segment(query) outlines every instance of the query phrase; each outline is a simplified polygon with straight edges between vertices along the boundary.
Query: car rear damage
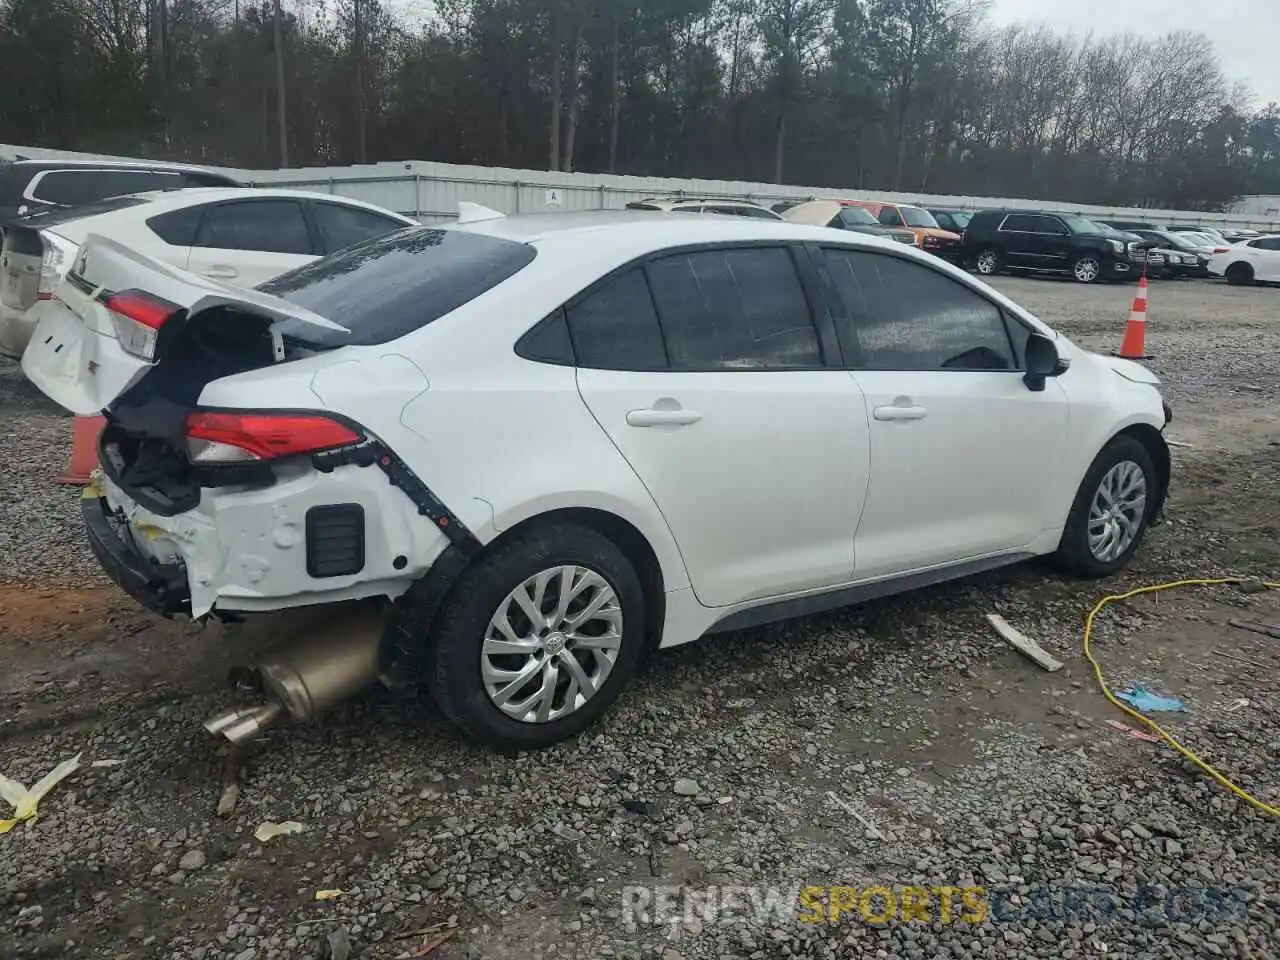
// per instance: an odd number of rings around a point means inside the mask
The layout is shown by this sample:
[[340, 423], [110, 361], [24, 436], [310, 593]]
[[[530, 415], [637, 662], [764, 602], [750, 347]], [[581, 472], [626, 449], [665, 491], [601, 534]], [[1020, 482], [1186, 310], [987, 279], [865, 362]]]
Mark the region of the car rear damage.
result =
[[[331, 334], [343, 327], [270, 294], [222, 286], [153, 260], [108, 239], [92, 236], [48, 305], [22, 362], [28, 377], [49, 396], [79, 415], [105, 414], [96, 470], [80, 501], [90, 548], [110, 578], [141, 605], [164, 616], [237, 618], [244, 613], [297, 610], [301, 622], [320, 614], [319, 624], [283, 628], [298, 638], [249, 671], [263, 691], [264, 702], [210, 718], [208, 729], [238, 742], [285, 716], [307, 720], [376, 680], [381, 669], [382, 637], [390, 603], [428, 570], [449, 544], [470, 539], [468, 530], [375, 432], [322, 402], [321, 371], [352, 360], [290, 340], [282, 331], [315, 328]], [[421, 395], [429, 385], [414, 365], [386, 355], [366, 358], [369, 377], [391, 397]], [[250, 408], [232, 405], [270, 396], [272, 404]]]

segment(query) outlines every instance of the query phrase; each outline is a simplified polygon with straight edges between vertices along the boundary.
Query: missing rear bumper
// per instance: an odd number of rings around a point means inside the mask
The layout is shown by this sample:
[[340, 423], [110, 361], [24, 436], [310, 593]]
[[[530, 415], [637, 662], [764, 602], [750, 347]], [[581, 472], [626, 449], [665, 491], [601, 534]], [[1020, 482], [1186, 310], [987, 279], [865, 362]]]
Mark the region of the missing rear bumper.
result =
[[185, 569], [181, 565], [157, 563], [146, 557], [132, 544], [128, 530], [115, 518], [105, 500], [96, 496], [88, 496], [81, 503], [89, 547], [109, 578], [130, 596], [146, 608], [165, 617], [190, 612], [190, 591]]

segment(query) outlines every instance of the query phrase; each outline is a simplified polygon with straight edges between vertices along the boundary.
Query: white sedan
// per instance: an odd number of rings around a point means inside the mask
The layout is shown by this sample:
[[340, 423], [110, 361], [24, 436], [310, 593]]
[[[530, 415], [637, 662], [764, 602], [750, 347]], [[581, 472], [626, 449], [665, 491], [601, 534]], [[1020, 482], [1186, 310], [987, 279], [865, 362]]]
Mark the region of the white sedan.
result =
[[122, 196], [40, 213], [6, 224], [0, 249], [0, 354], [20, 358], [37, 321], [37, 304], [51, 298], [63, 275], [69, 270], [85, 237], [92, 233], [107, 235], [162, 261], [210, 277], [248, 287], [356, 242], [416, 224], [415, 220], [360, 201], [297, 191], [241, 188], [196, 188]]
[[1153, 375], [1136, 363], [1087, 352], [978, 279], [911, 246], [857, 233], [746, 218], [615, 212], [506, 217], [479, 208], [446, 227], [423, 227], [366, 242], [247, 291], [162, 265], [106, 239], [90, 238], [22, 360], [29, 378], [76, 414], [106, 413], [98, 479], [82, 503], [90, 543], [109, 575], [145, 606], [169, 614], [240, 616], [298, 608], [332, 627], [307, 630], [260, 668], [270, 700], [211, 718], [208, 728], [240, 740], [286, 712], [305, 719], [376, 680], [420, 682], [470, 736], [509, 748], [546, 746], [586, 728], [615, 700], [647, 650], [949, 580], [1046, 554], [1082, 577], [1108, 576], [1125, 566], [1162, 510], [1171, 468], [1163, 431], [1169, 416]]
[[1241, 242], [1225, 247], [1220, 247], [1209, 259], [1208, 270], [1211, 276], [1225, 277], [1229, 284], [1237, 285], [1255, 282], [1280, 282], [1280, 235], [1268, 235]]

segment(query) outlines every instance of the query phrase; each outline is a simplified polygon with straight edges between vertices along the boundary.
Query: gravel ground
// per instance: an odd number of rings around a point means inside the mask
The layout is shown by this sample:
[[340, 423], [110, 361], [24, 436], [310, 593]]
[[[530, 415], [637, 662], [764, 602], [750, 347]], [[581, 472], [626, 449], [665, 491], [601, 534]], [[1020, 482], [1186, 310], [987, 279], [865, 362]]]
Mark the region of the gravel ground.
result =
[[[1175, 410], [1175, 485], [1167, 523], [1153, 531], [1131, 570], [1107, 585], [1071, 583], [1030, 564], [888, 601], [709, 640], [657, 656], [608, 717], [578, 740], [534, 755], [502, 756], [463, 743], [426, 704], [374, 693], [315, 727], [275, 730], [249, 756], [229, 758], [198, 722], [234, 699], [218, 682], [226, 667], [270, 635], [270, 624], [207, 628], [158, 621], [103, 585], [81, 543], [73, 495], [50, 483], [64, 464], [68, 425], [7, 367], [0, 367], [0, 407], [11, 453], [0, 468], [0, 524], [7, 539], [0, 574], [0, 772], [27, 784], [76, 753], [85, 765], [42, 802], [40, 819], [0, 836], [0, 957], [397, 958], [452, 934], [431, 958], [651, 958], [655, 960], [800, 957], [1278, 957], [1280, 829], [1165, 746], [1132, 738], [1104, 721], [1126, 718], [1104, 701], [1079, 650], [1083, 615], [1104, 591], [1192, 576], [1280, 577], [1279, 292], [1190, 282], [1152, 284], [1148, 345]], [[1133, 680], [1188, 703], [1166, 725], [1205, 759], [1261, 799], [1280, 800], [1280, 642], [1228, 626], [1230, 618], [1280, 622], [1278, 593], [1224, 585], [1142, 597], [1111, 606], [1098, 619], [1095, 649], [1116, 687]], [[935, 892], [926, 921], [871, 923], [852, 910], [835, 923], [804, 924], [796, 890], [806, 886], [892, 889], [984, 886], [988, 916], [942, 916]], [[1004, 278], [997, 285], [1090, 348], [1117, 345], [1134, 288]], [[984, 620], [996, 611], [1067, 663], [1048, 675], [997, 641]], [[721, 913], [676, 899], [674, 917], [632, 910], [681, 887], [703, 896], [719, 890]], [[262, 821], [299, 821], [304, 832], [260, 843], [253, 832]], [[240, 792], [230, 815], [214, 815], [225, 782]], [[744, 906], [773, 890], [777, 909]]]

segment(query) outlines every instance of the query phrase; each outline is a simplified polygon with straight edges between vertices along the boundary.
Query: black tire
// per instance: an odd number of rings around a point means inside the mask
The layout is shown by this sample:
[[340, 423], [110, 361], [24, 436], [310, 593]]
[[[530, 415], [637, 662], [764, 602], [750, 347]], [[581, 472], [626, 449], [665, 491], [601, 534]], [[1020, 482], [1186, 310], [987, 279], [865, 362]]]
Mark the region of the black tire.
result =
[[1077, 282], [1086, 283], [1094, 283], [1102, 278], [1102, 264], [1099, 258], [1091, 254], [1085, 254], [1076, 259], [1072, 267], [1072, 276]]
[[[479, 557], [458, 577], [435, 620], [424, 664], [425, 685], [445, 716], [469, 737], [504, 750], [539, 749], [576, 735], [598, 719], [614, 701], [635, 672], [644, 648], [646, 612], [642, 585], [632, 564], [614, 543], [592, 529], [568, 522], [552, 522], [532, 527]], [[544, 722], [526, 722], [507, 716], [491, 701], [481, 676], [481, 650], [490, 619], [511, 591], [541, 571], [564, 564], [577, 564], [602, 576], [616, 594], [622, 614], [622, 641], [613, 666], [601, 688], [572, 714]]]
[[1253, 282], [1254, 278], [1254, 271], [1251, 265], [1243, 262], [1238, 262], [1230, 265], [1225, 272], [1225, 277], [1228, 284], [1233, 285], [1245, 285]]
[[974, 262], [974, 271], [983, 276], [993, 276], [1001, 272], [1004, 268], [1004, 262], [1003, 257], [999, 249], [994, 247], [987, 247], [980, 250]]
[[[1110, 441], [1095, 458], [1078, 489], [1057, 551], [1052, 559], [1059, 568], [1080, 578], [1093, 579], [1109, 576], [1124, 568], [1140, 545], [1152, 518], [1153, 505], [1157, 500], [1159, 477], [1153, 459], [1145, 446], [1133, 436], [1121, 435]], [[1099, 560], [1091, 550], [1088, 540], [1089, 515], [1102, 480], [1112, 468], [1125, 461], [1133, 462], [1142, 470], [1146, 486], [1146, 501], [1138, 530], [1131, 543], [1113, 559]]]

